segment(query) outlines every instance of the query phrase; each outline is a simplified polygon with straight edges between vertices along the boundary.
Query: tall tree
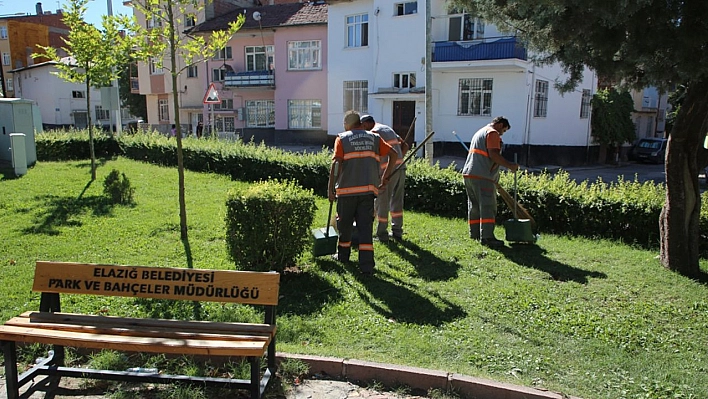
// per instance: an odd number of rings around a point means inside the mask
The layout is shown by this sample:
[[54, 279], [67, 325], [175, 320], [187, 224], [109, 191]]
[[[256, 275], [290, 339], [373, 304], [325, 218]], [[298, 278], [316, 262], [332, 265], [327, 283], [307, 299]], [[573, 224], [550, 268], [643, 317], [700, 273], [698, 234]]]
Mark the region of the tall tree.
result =
[[132, 92], [131, 87], [132, 83], [130, 78], [138, 76], [137, 65], [133, 56], [128, 62], [121, 67], [121, 74], [119, 80], [119, 90], [121, 101], [129, 110], [131, 114], [144, 120], [147, 120], [147, 105], [145, 96]]
[[172, 86], [172, 100], [175, 116], [178, 169], [178, 176], [181, 240], [186, 241], [188, 237], [185, 195], [184, 174], [182, 143], [182, 130], [180, 118], [180, 113], [178, 77], [190, 66], [205, 61], [224, 48], [232, 36], [243, 24], [246, 18], [241, 14], [237, 19], [229, 24], [229, 29], [213, 31], [208, 38], [203, 36], [192, 36], [182, 29], [186, 20], [194, 18], [198, 15], [201, 9], [200, 2], [193, 0], [134, 0], [130, 3], [139, 12], [143, 14], [149, 23], [144, 27], [137, 27], [133, 33], [141, 42], [137, 54], [139, 59], [149, 60], [170, 73]]
[[67, 39], [62, 38], [67, 46], [61, 47], [70, 57], [69, 62], [62, 62], [62, 58], [58, 54], [56, 48], [40, 46], [45, 52], [32, 54], [32, 58], [42, 60], [47, 59], [57, 62], [58, 76], [64, 80], [77, 83], [84, 83], [86, 91], [86, 106], [88, 117], [89, 140], [91, 163], [91, 179], [96, 180], [96, 164], [94, 146], [94, 129], [91, 116], [91, 87], [105, 87], [110, 86], [110, 82], [118, 77], [119, 66], [126, 62], [131, 49], [134, 45], [132, 38], [121, 33], [133, 23], [127, 16], [103, 16], [101, 29], [84, 21], [88, 0], [68, 0], [68, 9], [64, 14], [63, 21], [70, 29]]
[[627, 142], [632, 142], [635, 138], [635, 129], [631, 117], [634, 107], [631, 95], [626, 91], [618, 91], [613, 88], [601, 90], [593, 96], [592, 103], [592, 117], [591, 121], [593, 138], [601, 147], [601, 154], [607, 149], [618, 150], [619, 146]]
[[455, 4], [480, 15], [503, 30], [516, 33], [527, 40], [529, 48], [537, 52], [539, 63], [560, 62], [571, 77], [560, 86], [565, 89], [576, 87], [586, 65], [600, 76], [614, 79], [636, 88], [655, 86], [665, 91], [673, 84], [686, 84], [686, 95], [670, 135], [665, 163], [667, 188], [666, 199], [659, 221], [661, 237], [661, 262], [667, 268], [689, 276], [700, 275], [699, 256], [699, 230], [700, 196], [698, 174], [708, 163], [708, 152], [702, 146], [708, 126], [708, 0], [654, 0], [632, 1], [582, 0], [449, 0]]

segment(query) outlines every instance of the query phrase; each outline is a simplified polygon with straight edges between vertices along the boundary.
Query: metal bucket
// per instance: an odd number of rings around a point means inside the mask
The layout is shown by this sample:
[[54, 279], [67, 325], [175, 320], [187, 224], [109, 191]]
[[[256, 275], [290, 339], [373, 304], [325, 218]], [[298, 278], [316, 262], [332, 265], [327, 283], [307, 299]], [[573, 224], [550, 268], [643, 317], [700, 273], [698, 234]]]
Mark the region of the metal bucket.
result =
[[533, 233], [531, 221], [527, 219], [510, 219], [504, 222], [504, 226], [506, 233], [506, 241], [512, 242], [529, 243], [535, 243], [537, 237]]
[[334, 227], [330, 226], [330, 222], [333, 205], [333, 202], [330, 202], [329, 213], [327, 220], [327, 227], [315, 229], [312, 230], [313, 240], [312, 250], [313, 252], [313, 256], [316, 257], [334, 254], [337, 252], [338, 234]]

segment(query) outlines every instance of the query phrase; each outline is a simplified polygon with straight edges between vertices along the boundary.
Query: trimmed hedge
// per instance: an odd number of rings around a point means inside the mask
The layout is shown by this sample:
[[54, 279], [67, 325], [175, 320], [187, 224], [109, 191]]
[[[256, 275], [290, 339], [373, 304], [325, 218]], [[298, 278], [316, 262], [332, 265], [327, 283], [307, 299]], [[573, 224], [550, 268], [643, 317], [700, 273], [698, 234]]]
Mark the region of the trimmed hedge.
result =
[[316, 208], [314, 197], [311, 190], [304, 190], [292, 182], [282, 182], [274, 180], [255, 183], [244, 190], [230, 190], [227, 195], [226, 205], [227, 213], [225, 217], [227, 231], [226, 242], [230, 257], [240, 270], [273, 271], [282, 272], [284, 268], [295, 266], [298, 257], [309, 243], [309, 232]]
[[[523, 173], [518, 178], [518, 198], [535, 218], [539, 232], [614, 239], [648, 248], [657, 248], [659, 243], [659, 217], [665, 198], [665, 186], [661, 184], [621, 181], [609, 183], [580, 184], [570, 180], [568, 173], [532, 175]], [[272, 179], [293, 181], [319, 195], [325, 196], [331, 156], [331, 150], [324, 149], [316, 153], [298, 154], [271, 147], [238, 141], [187, 138], [183, 140], [184, 165], [189, 170], [225, 174], [236, 180], [253, 182]], [[442, 169], [437, 165], [431, 166], [422, 159], [413, 159], [407, 168], [405, 208], [452, 218], [467, 218], [467, 201], [463, 182], [459, 173], [452, 167]], [[176, 141], [154, 132], [116, 137], [105, 136], [97, 137], [95, 144], [97, 156], [108, 157], [120, 156], [166, 166], [176, 166]], [[37, 158], [41, 161], [88, 159], [88, 134], [84, 132], [47, 132], [37, 135]], [[708, 192], [702, 198], [701, 222], [701, 253], [708, 256]], [[512, 217], [512, 210], [499, 200], [498, 223]], [[513, 174], [502, 173], [500, 184], [511, 192], [513, 185]]]

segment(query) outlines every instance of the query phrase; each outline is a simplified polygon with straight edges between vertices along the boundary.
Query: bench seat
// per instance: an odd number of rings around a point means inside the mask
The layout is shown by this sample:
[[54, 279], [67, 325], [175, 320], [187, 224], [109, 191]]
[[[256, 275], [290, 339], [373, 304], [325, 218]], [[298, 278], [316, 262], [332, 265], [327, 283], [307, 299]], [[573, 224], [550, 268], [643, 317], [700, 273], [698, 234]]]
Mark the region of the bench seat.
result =
[[276, 325], [260, 324], [199, 322], [161, 319], [145, 319], [63, 313], [33, 312], [26, 312], [9, 320], [0, 327], [0, 340], [38, 343], [97, 349], [109, 349], [121, 351], [180, 354], [214, 356], [262, 356], [275, 335]]

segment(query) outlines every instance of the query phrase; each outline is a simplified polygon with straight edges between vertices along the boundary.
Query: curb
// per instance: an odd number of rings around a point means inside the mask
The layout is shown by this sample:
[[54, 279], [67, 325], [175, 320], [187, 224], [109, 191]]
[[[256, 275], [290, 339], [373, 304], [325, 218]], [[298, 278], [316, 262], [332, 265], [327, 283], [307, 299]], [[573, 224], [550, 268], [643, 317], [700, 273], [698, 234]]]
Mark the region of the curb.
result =
[[389, 387], [405, 385], [411, 388], [426, 391], [430, 389], [440, 389], [444, 391], [453, 391], [466, 398], [483, 399], [581, 399], [563, 394], [540, 389], [505, 383], [443, 371], [349, 359], [285, 353], [279, 352], [275, 354], [278, 361], [282, 361], [286, 359], [299, 360], [309, 365], [310, 375], [321, 374], [333, 377], [356, 381], [370, 381], [375, 380]]

